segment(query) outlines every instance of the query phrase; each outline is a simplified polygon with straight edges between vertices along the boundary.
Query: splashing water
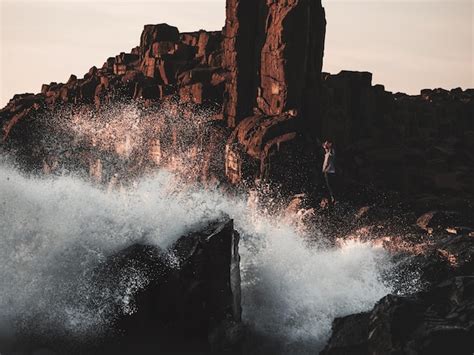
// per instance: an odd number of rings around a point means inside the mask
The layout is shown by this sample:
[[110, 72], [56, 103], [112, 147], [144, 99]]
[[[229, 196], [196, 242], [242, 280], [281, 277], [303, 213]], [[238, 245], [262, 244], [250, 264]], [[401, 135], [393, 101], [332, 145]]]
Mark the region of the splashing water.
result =
[[223, 167], [217, 168], [210, 163], [209, 155], [223, 160], [224, 145], [226, 140], [225, 131], [214, 117], [215, 111], [181, 104], [172, 100], [160, 106], [146, 109], [135, 103], [119, 103], [96, 110], [86, 107], [72, 108], [68, 106], [61, 108], [54, 112], [47, 112], [37, 118], [41, 125], [41, 139], [31, 146], [38, 145], [41, 149], [33, 149], [31, 154], [36, 155], [36, 150], [40, 151], [40, 156], [35, 158], [43, 162], [43, 172], [59, 174], [72, 171], [85, 171], [98, 182], [109, 183], [111, 176], [119, 176], [124, 180], [137, 176], [141, 176], [148, 171], [156, 171], [158, 166], [178, 174], [189, 182], [204, 180], [218, 180], [223, 174]]
[[[266, 350], [299, 353], [320, 348], [329, 337], [331, 322], [336, 317], [369, 309], [379, 299], [392, 290], [383, 276], [391, 265], [388, 255], [381, 249], [354, 242], [337, 249], [310, 248], [293, 228], [248, 208], [243, 199], [228, 197], [219, 192], [193, 188], [184, 189], [172, 175], [164, 172], [142, 179], [133, 190], [107, 192], [75, 177], [29, 178], [4, 165], [0, 169], [0, 317], [0, 327], [4, 332], [13, 323], [21, 326], [34, 316], [48, 327], [53, 326], [72, 336], [89, 336], [107, 328], [113, 319], [116, 305], [124, 312], [133, 312], [133, 292], [147, 285], [146, 275], [139, 275], [132, 269], [122, 276], [119, 287], [113, 292], [95, 285], [86, 277], [87, 273], [112, 253], [119, 251], [136, 242], [146, 240], [164, 249], [182, 235], [226, 213], [235, 220], [235, 227], [242, 234], [241, 248], [243, 320], [259, 338], [269, 339], [279, 349], [262, 347]], [[249, 344], [248, 352], [253, 352], [255, 344]]]

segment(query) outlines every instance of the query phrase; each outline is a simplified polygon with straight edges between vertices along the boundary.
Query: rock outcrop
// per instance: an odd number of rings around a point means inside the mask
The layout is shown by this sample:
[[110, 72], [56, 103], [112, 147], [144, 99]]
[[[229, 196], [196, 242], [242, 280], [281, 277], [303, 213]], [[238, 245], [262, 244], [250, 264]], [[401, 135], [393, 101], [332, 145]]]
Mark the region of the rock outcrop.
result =
[[474, 296], [474, 277], [463, 276], [451, 279], [440, 284], [428, 292], [421, 293], [408, 297], [403, 297], [390, 295], [380, 300], [371, 312], [350, 316], [336, 320], [333, 325], [333, 335], [328, 345], [321, 354], [389, 354], [394, 353], [407, 354], [411, 353], [422, 354], [471, 354], [474, 349], [474, 329], [471, 320], [474, 315], [474, 304], [472, 300]]
[[[338, 155], [339, 175], [343, 181], [399, 192], [419, 210], [465, 208], [473, 201], [473, 185], [474, 93], [473, 89], [423, 90], [416, 96], [388, 92], [382, 85], [372, 85], [371, 73], [343, 71], [335, 75], [321, 73], [322, 67], [326, 23], [324, 9], [318, 0], [266, 1], [227, 0], [225, 25], [222, 31], [181, 33], [175, 27], [164, 24], [145, 26], [138, 46], [127, 52], [108, 58], [102, 67], [93, 67], [81, 78], [72, 75], [67, 82], [43, 85], [39, 94], [16, 95], [0, 112], [3, 151], [15, 151], [23, 164], [49, 172], [67, 165], [63, 157], [77, 157], [77, 151], [94, 151], [80, 165], [99, 181], [107, 183], [116, 171], [98, 174], [98, 165], [105, 171], [111, 165], [104, 160], [124, 159], [115, 151], [105, 150], [90, 140], [78, 142], [77, 137], [62, 138], [64, 131], [55, 131], [49, 118], [58, 112], [88, 112], [86, 116], [92, 116], [120, 102], [133, 101], [157, 121], [153, 128], [144, 127], [147, 133], [141, 152], [126, 155], [122, 176], [133, 170], [135, 174], [159, 166], [181, 166], [174, 154], [183, 132], [174, 121], [163, 119], [164, 113], [155, 111], [164, 106], [170, 116], [175, 113], [183, 125], [200, 126], [191, 134], [201, 137], [186, 145], [186, 157], [191, 156], [197, 166], [205, 167], [191, 176], [199, 181], [214, 181], [247, 184], [266, 180], [285, 186], [289, 192], [314, 191], [317, 186], [321, 155], [318, 139], [330, 138], [335, 142]], [[64, 143], [60, 154], [46, 146], [43, 137], [46, 130]], [[197, 113], [206, 110], [206, 125]]]
[[468, 235], [452, 237], [446, 236], [433, 240], [425, 253], [409, 257], [406, 263], [419, 272], [422, 280], [426, 283], [425, 290], [413, 294], [399, 295], [389, 295], [380, 300], [371, 311], [336, 319], [333, 324], [333, 334], [326, 347], [321, 353], [325, 355], [348, 354], [383, 354], [396, 353], [407, 354], [411, 353], [424, 354], [471, 354], [474, 350], [474, 326], [472, 322], [474, 314], [474, 262], [474, 244]]
[[390, 295], [379, 301], [372, 311], [337, 319], [333, 325], [333, 335], [329, 343], [321, 354], [328, 355], [335, 354], [382, 354], [397, 353], [406, 354], [410, 353], [425, 354], [471, 354], [474, 349], [474, 329], [471, 320], [474, 315], [474, 279], [471, 275], [449, 279], [428, 291], [405, 297]]
[[[91, 272], [93, 278], [92, 285], [97, 288], [97, 299], [90, 298], [91, 305], [101, 301], [100, 295], [111, 293], [121, 284], [123, 276], [129, 274], [132, 269], [134, 274], [147, 279], [142, 288], [137, 286], [130, 296], [129, 302], [135, 311], [124, 313], [119, 306], [109, 321], [113, 322], [113, 329], [95, 339], [89, 336], [85, 339], [70, 337], [63, 333], [55, 334], [55, 330], [44, 330], [39, 334], [35, 333], [35, 327], [26, 325], [27, 332], [14, 349], [5, 349], [0, 343], [0, 350], [6, 354], [36, 353], [37, 349], [47, 349], [52, 354], [76, 353], [83, 354], [131, 354], [182, 353], [238, 353], [242, 340], [240, 289], [240, 259], [238, 249], [239, 235], [233, 228], [233, 220], [227, 220], [210, 223], [206, 228], [182, 237], [168, 250], [164, 251], [154, 245], [135, 244], [109, 257], [96, 269]], [[140, 284], [140, 278], [135, 284]]]
[[130, 265], [141, 270], [152, 278], [147, 287], [135, 295], [137, 312], [131, 315], [123, 316], [116, 325], [124, 334], [112, 343], [105, 344], [106, 352], [111, 353], [112, 348], [121, 353], [128, 348], [128, 353], [185, 352], [236, 352], [241, 344], [242, 331], [241, 326], [240, 279], [240, 259], [238, 251], [239, 235], [233, 228], [233, 221], [228, 220], [211, 224], [205, 229], [180, 238], [170, 250], [176, 258], [177, 267], [167, 268], [160, 258], [160, 252], [156, 248], [142, 245], [135, 245], [114, 256], [100, 274], [109, 282], [113, 281], [109, 275], [119, 275], [123, 266]]
[[401, 192], [405, 200], [410, 200], [416, 210], [425, 212], [427, 208], [436, 209], [457, 209], [468, 208], [473, 199], [474, 156], [472, 156], [474, 131], [474, 90], [454, 89], [450, 91], [439, 89], [421, 91], [420, 95], [413, 96], [385, 91], [383, 85], [372, 85], [372, 74], [365, 72], [354, 72], [344, 71], [336, 75], [323, 74], [323, 118], [321, 130], [321, 137], [330, 137], [337, 143], [338, 163], [347, 179], [362, 182], [366, 185], [374, 185], [385, 191], [389, 190]]
[[[335, 75], [322, 73], [326, 20], [321, 0], [227, 0], [225, 25], [222, 31], [180, 33], [176, 27], [163, 24], [145, 26], [138, 47], [110, 58], [100, 67], [93, 67], [81, 78], [72, 74], [66, 83], [43, 84], [40, 93], [15, 95], [0, 112], [1, 140], [0, 151], [17, 157], [23, 167], [50, 173], [79, 170], [96, 182], [113, 186], [130, 181], [146, 172], [166, 168], [177, 172], [186, 179], [209, 184], [222, 183], [247, 187], [263, 182], [278, 184], [283, 195], [313, 193], [320, 187], [321, 153], [319, 140], [332, 139], [336, 145], [338, 174], [347, 190], [348, 205], [370, 188], [397, 192], [408, 207], [420, 215], [418, 226], [429, 240], [422, 252], [409, 261], [418, 267], [429, 287], [423, 292], [405, 296], [389, 296], [380, 301], [372, 311], [335, 320], [333, 336], [324, 350], [324, 354], [447, 353], [452, 349], [471, 355], [473, 332], [472, 232], [453, 210], [472, 209], [474, 191], [474, 89], [425, 89], [415, 96], [389, 92], [381, 85], [372, 85], [372, 73], [343, 71]], [[180, 240], [174, 250], [182, 267], [176, 270], [169, 267], [161, 259], [162, 252], [151, 246], [136, 245], [113, 257], [102, 272], [106, 275], [117, 273], [130, 259], [146, 272], [158, 276], [145, 291], [137, 293], [138, 313], [120, 318], [118, 326], [125, 331], [125, 343], [135, 345], [135, 349], [123, 349], [120, 340], [99, 345], [116, 352], [145, 353], [158, 350], [148, 348], [147, 339], [154, 338], [163, 351], [235, 351], [241, 334], [237, 243], [238, 237], [229, 222]], [[366, 230], [367, 240], [375, 240], [392, 211], [392, 205], [379, 210], [368, 204], [356, 214], [355, 226]], [[129, 119], [96, 119], [116, 107], [132, 101], [139, 110]], [[397, 238], [388, 238], [387, 243], [397, 252], [413, 249], [411, 245], [397, 246]], [[332, 227], [340, 232], [348, 223], [333, 220]], [[340, 202], [335, 211], [342, 210], [348, 206]]]
[[223, 67], [226, 71], [226, 87], [224, 98], [223, 113], [227, 120], [229, 126], [233, 128], [244, 118], [250, 116], [255, 105], [256, 86], [258, 67], [257, 31], [261, 22], [260, 15], [264, 5], [262, 1], [228, 0], [226, 6], [226, 22], [223, 31]]
[[[244, 86], [240, 92], [237, 84], [236, 97], [253, 95], [243, 111], [238, 101], [228, 112], [229, 127], [238, 124], [226, 144], [226, 176], [233, 184], [255, 180], [269, 180], [288, 187], [310, 180], [310, 170], [306, 167], [316, 164], [311, 154], [316, 140], [321, 111], [319, 104], [322, 63], [326, 23], [324, 10], [318, 1], [299, 0], [290, 3], [283, 1], [268, 2], [264, 5], [255, 4], [254, 12], [258, 20], [252, 36], [248, 34], [249, 27], [253, 26], [252, 21], [246, 22], [240, 21], [240, 26], [234, 25], [240, 19], [228, 18], [225, 30], [232, 37], [247, 39], [254, 51], [250, 53], [245, 50], [239, 52], [235, 45], [229, 53], [231, 58], [234, 51], [238, 53], [237, 62], [233, 64], [236, 72], [244, 77], [234, 76], [236, 83]], [[289, 170], [294, 171], [302, 178], [290, 181], [284, 172]], [[232, 4], [239, 10], [243, 2], [238, 1]], [[248, 111], [253, 107], [253, 115]], [[234, 7], [228, 5], [228, 10]]]

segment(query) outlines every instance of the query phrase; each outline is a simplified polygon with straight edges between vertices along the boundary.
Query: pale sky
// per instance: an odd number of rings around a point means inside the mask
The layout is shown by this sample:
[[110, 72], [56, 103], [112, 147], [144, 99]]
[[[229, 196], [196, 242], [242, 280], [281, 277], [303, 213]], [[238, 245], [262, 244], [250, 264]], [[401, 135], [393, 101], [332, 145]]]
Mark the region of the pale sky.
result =
[[[167, 0], [124, 1], [118, 0], [0, 0], [0, 106], [4, 106], [15, 93], [40, 92], [41, 84], [55, 81], [64, 83], [72, 72], [81, 77], [92, 65], [101, 66], [107, 57], [126, 51], [139, 44], [140, 34], [145, 24], [153, 24], [165, 22], [178, 27], [182, 32], [202, 29], [211, 30], [220, 30], [224, 24], [225, 0]], [[464, 88], [474, 87], [474, 11], [473, 0], [323, 0], [328, 22], [324, 63], [324, 70], [335, 74], [341, 70], [364, 70], [374, 72], [374, 83], [384, 84], [388, 90], [418, 94], [421, 88], [436, 87], [452, 88], [460, 86]]]

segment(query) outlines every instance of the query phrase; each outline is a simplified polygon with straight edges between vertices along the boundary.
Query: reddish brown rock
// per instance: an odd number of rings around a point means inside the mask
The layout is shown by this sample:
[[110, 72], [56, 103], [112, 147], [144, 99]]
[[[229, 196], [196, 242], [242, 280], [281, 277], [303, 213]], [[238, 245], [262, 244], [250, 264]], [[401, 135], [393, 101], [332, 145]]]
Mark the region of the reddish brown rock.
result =
[[244, 118], [251, 115], [255, 104], [256, 83], [258, 70], [257, 59], [259, 55], [256, 40], [257, 30], [260, 18], [260, 10], [263, 6], [261, 1], [235, 0], [228, 0], [226, 4], [226, 22], [223, 31], [223, 53], [222, 64], [223, 68], [229, 72], [229, 77], [226, 83], [223, 111], [224, 115], [228, 122], [228, 126], [233, 128]]
[[227, 143], [226, 150], [226, 174], [230, 181], [235, 184], [240, 182], [247, 181], [269, 179], [273, 181], [281, 180], [281, 168], [285, 165], [278, 159], [284, 159], [284, 151], [288, 152], [296, 142], [297, 132], [296, 118], [290, 115], [268, 116], [257, 115], [246, 118], [242, 121], [233, 132]]
[[177, 28], [166, 24], [160, 24], [158, 25], [145, 25], [144, 29], [141, 36], [140, 43], [140, 58], [144, 58], [146, 52], [150, 50], [154, 43], [161, 42], [170, 42], [175, 43], [179, 42], [179, 32]]
[[227, 83], [224, 107], [224, 116], [228, 118], [229, 126], [234, 127], [241, 119], [251, 115], [250, 109], [256, 107], [265, 115], [278, 115], [289, 110], [295, 110], [313, 120], [318, 111], [313, 103], [318, 101], [326, 24], [324, 10], [319, 2], [304, 0], [290, 2], [276, 1], [267, 3], [230, 0], [227, 3], [227, 15], [223, 46], [224, 51], [223, 68], [230, 72], [230, 77]]
[[156, 58], [160, 58], [162, 55], [167, 54], [172, 54], [175, 52], [176, 48], [176, 43], [174, 42], [154, 42], [150, 50], [150, 53], [151, 57]]
[[200, 82], [193, 84], [182, 87], [179, 92], [180, 98], [182, 102], [190, 102], [196, 104], [203, 104], [207, 102], [218, 102], [222, 96], [223, 88], [222, 86], [214, 86], [210, 84], [207, 84]]
[[[32, 156], [43, 149], [36, 117], [45, 109], [54, 111], [64, 106], [92, 107], [98, 110], [115, 101], [137, 100], [147, 107], [162, 105], [173, 97], [179, 97], [182, 102], [212, 108], [215, 119], [225, 118], [226, 126], [236, 130], [233, 135], [222, 137], [222, 142], [229, 142], [225, 159], [206, 163], [228, 167], [228, 178], [233, 184], [248, 179], [272, 179], [285, 174], [273, 172], [289, 170], [298, 175], [291, 184], [313, 190], [319, 168], [317, 139], [331, 138], [336, 143], [339, 165], [347, 180], [360, 182], [380, 189], [397, 191], [412, 202], [418, 212], [434, 209], [457, 209], [470, 207], [474, 194], [474, 138], [474, 90], [425, 89], [416, 96], [387, 92], [382, 85], [372, 85], [371, 73], [343, 71], [337, 75], [321, 74], [325, 31], [324, 10], [318, 0], [270, 1], [228, 0], [226, 6], [226, 22], [222, 32], [200, 31], [180, 34], [177, 28], [164, 24], [145, 26], [138, 47], [108, 58], [100, 69], [93, 67], [81, 80], [72, 75], [66, 84], [51, 83], [41, 87], [41, 95], [16, 96], [0, 113], [0, 124], [3, 130], [2, 138], [12, 147], [26, 141], [31, 143], [22, 148], [26, 156]], [[186, 116], [191, 118], [195, 108], [185, 104]], [[31, 96], [37, 102], [36, 109], [31, 109]], [[239, 139], [240, 131], [247, 132], [248, 138]], [[244, 170], [238, 167], [245, 161]], [[271, 121], [271, 129], [264, 125]], [[42, 165], [43, 157], [36, 164]], [[222, 110], [218, 117], [214, 112]]]
[[[229, 72], [224, 97], [224, 115], [230, 127], [238, 125], [227, 146], [227, 175], [233, 183], [249, 178], [244, 170], [252, 171], [251, 175], [260, 179], [273, 178], [281, 180], [284, 175], [276, 172], [287, 164], [293, 165], [286, 156], [292, 155], [302, 157], [300, 152], [311, 148], [301, 141], [291, 144], [297, 136], [308, 136], [309, 142], [316, 139], [319, 116], [319, 98], [322, 62], [326, 24], [324, 10], [319, 2], [301, 0], [288, 3], [283, 1], [249, 3], [242, 1], [228, 1], [226, 26], [224, 30], [224, 47], [223, 68]], [[267, 117], [266, 122], [272, 122], [273, 130], [279, 130], [279, 135], [266, 139], [265, 126], [257, 117]], [[234, 148], [240, 131], [246, 131], [252, 139], [238, 142], [238, 148]], [[255, 108], [259, 115], [246, 119], [251, 108]], [[252, 168], [242, 168], [243, 161], [253, 160]], [[291, 117], [292, 126], [289, 130], [285, 123]], [[255, 145], [259, 146], [258, 157], [255, 152]], [[268, 172], [270, 165], [274, 171]]]
[[[212, 66], [209, 62], [209, 59], [212, 54], [217, 51], [220, 51], [221, 47], [222, 39], [222, 34], [219, 32], [205, 32], [207, 31], [199, 31], [199, 35], [197, 43], [197, 52], [196, 56], [200, 58], [202, 63]], [[220, 64], [218, 63], [212, 63], [215, 64]]]
[[270, 115], [277, 115], [292, 109], [300, 111], [307, 109], [305, 114], [310, 117], [313, 113], [306, 105], [305, 98], [309, 89], [313, 91], [312, 101], [317, 99], [317, 91], [319, 87], [321, 74], [326, 22], [324, 10], [318, 1], [299, 0], [291, 2], [281, 1], [268, 2], [268, 13], [266, 22], [265, 41], [261, 52], [260, 69], [260, 80], [257, 103], [260, 110], [264, 113]]

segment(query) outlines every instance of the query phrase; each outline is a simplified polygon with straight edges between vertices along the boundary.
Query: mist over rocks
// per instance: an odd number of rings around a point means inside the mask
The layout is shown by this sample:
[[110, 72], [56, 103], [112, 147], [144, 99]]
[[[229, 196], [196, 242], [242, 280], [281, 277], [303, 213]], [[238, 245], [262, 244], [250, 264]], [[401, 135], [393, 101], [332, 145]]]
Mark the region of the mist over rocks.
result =
[[[370, 309], [377, 300], [393, 290], [391, 279], [392, 261], [386, 250], [369, 244], [349, 241], [339, 248], [309, 247], [305, 236], [279, 215], [249, 206], [245, 196], [232, 196], [219, 190], [186, 185], [174, 175], [161, 171], [155, 175], [141, 178], [135, 186], [106, 190], [84, 178], [66, 175], [43, 177], [23, 175], [15, 169], [2, 166], [0, 170], [0, 228], [3, 236], [0, 240], [0, 297], [1, 323], [8, 326], [1, 329], [0, 352], [9, 354], [4, 336], [14, 337], [14, 331], [25, 330], [21, 325], [38, 324], [33, 330], [46, 338], [52, 328], [64, 341], [93, 340], [108, 332], [119, 316], [140, 313], [139, 306], [149, 309], [149, 303], [140, 303], [154, 275], [164, 283], [168, 278], [153, 272], [165, 264], [163, 271], [172, 269], [171, 276], [182, 273], [179, 257], [165, 254], [182, 235], [190, 236], [205, 230], [207, 225], [228, 215], [234, 220], [234, 228], [240, 234], [239, 249], [240, 258], [242, 321], [245, 328], [244, 339], [235, 346], [243, 346], [243, 352], [304, 353], [321, 349], [329, 335], [331, 323], [335, 317]], [[210, 342], [219, 348], [228, 348], [242, 335], [232, 322], [226, 322], [209, 334]], [[219, 252], [219, 257], [199, 259], [198, 265], [190, 266], [192, 275], [225, 256]], [[131, 250], [146, 254], [134, 258], [126, 249], [135, 244], [150, 246]], [[186, 276], [181, 284], [186, 290], [195, 288]], [[185, 238], [183, 248], [194, 247], [194, 242]], [[211, 276], [226, 272], [224, 268], [210, 272]], [[56, 348], [62, 344], [52, 343], [44, 348]], [[116, 269], [113, 262], [115, 254], [119, 261]], [[153, 309], [162, 309], [158, 303]], [[115, 274], [119, 265], [121, 272]], [[235, 262], [232, 271], [239, 265]]]
[[[416, 243], [413, 250], [405, 252], [398, 265], [402, 270], [414, 272], [409, 277], [418, 276], [421, 283], [415, 292], [409, 290], [409, 285], [404, 285], [397, 291], [381, 299], [371, 311], [338, 318], [333, 322], [332, 335], [321, 354], [326, 355], [349, 354], [397, 353], [442, 354], [448, 353], [469, 354], [474, 350], [473, 326], [471, 321], [474, 310], [473, 276], [474, 272], [474, 243], [471, 236], [466, 233], [457, 235], [438, 229], [430, 232], [423, 243]], [[404, 243], [409, 240], [405, 236]], [[394, 239], [391, 243], [398, 243]]]
[[[430, 351], [437, 348], [438, 334], [455, 347], [458, 340], [463, 347], [473, 332], [458, 307], [471, 312], [472, 241], [474, 188], [474, 89], [424, 89], [414, 96], [386, 91], [383, 85], [373, 85], [370, 72], [342, 71], [336, 75], [322, 72], [327, 17], [320, 1], [303, 0], [287, 1], [226, 0], [226, 21], [222, 31], [181, 33], [169, 24], [145, 25], [138, 47], [106, 59], [104, 65], [92, 68], [81, 78], [72, 74], [66, 83], [43, 84], [40, 94], [16, 94], [0, 112], [2, 135], [0, 152], [16, 158], [21, 169], [54, 176], [76, 174], [106, 188], [111, 192], [124, 190], [163, 168], [180, 176], [183, 187], [191, 183], [249, 193], [249, 206], [260, 198], [296, 201], [297, 210], [312, 222], [326, 218], [331, 226], [320, 228], [329, 235], [366, 242], [379, 243], [418, 270], [427, 289], [419, 294], [386, 296], [372, 311], [336, 320], [326, 353], [385, 351]], [[254, 329], [281, 334], [271, 324], [284, 317], [284, 330], [291, 334], [281, 348], [289, 350], [319, 349], [328, 334], [328, 324], [336, 317], [367, 310], [381, 297], [396, 289], [384, 284], [380, 272], [382, 262], [371, 252], [355, 252], [355, 262], [341, 257], [342, 263], [333, 266], [326, 257], [316, 258], [301, 245], [271, 230], [282, 239], [276, 242], [279, 261], [263, 253], [264, 278], [257, 279], [271, 294], [283, 291], [268, 280], [268, 274], [282, 282], [294, 305], [276, 295], [268, 307], [254, 307], [263, 296], [244, 282], [243, 288], [249, 287], [251, 299], [242, 302], [259, 316], [247, 315]], [[364, 262], [370, 263], [354, 285], [356, 306], [337, 289], [333, 295], [338, 305], [320, 299], [319, 289], [304, 288], [309, 300], [295, 297], [290, 286], [298, 286], [290, 263], [319, 281], [328, 295], [334, 285], [302, 261], [325, 267], [338, 286], [350, 282], [347, 272]], [[315, 214], [321, 194], [321, 140], [332, 139], [337, 149], [341, 202], [333, 210]], [[226, 334], [234, 334], [232, 322], [212, 332], [201, 332], [199, 342], [207, 336], [220, 346], [227, 346]], [[378, 315], [396, 313], [407, 308], [422, 314], [415, 322], [409, 315], [401, 320]], [[416, 324], [412, 334], [401, 334], [392, 329], [401, 324]], [[300, 317], [274, 311], [284, 307]], [[377, 329], [375, 341], [371, 339], [369, 329]], [[390, 229], [393, 219], [403, 228]], [[382, 339], [390, 339], [392, 348], [386, 348]], [[453, 294], [466, 296], [452, 303]], [[176, 215], [162, 211], [172, 221]], [[296, 255], [301, 262], [286, 260]], [[196, 280], [185, 279], [190, 288]], [[297, 281], [312, 282], [299, 275]], [[253, 267], [248, 259], [243, 269]], [[284, 268], [276, 263], [285, 259]], [[308, 318], [300, 316], [309, 309]], [[207, 257], [205, 266], [214, 261]], [[341, 240], [330, 240], [335, 246]], [[212, 290], [215, 297], [221, 290]]]
[[[372, 85], [372, 74], [365, 72], [344, 71], [335, 75], [321, 72], [326, 28], [325, 12], [319, 1], [300, 0], [289, 3], [282, 1], [276, 2], [228, 0], [226, 6], [226, 22], [222, 31], [182, 33], [175, 27], [166, 24], [145, 25], [138, 47], [110, 58], [100, 67], [93, 67], [81, 79], [72, 74], [66, 83], [43, 84], [40, 94], [17, 94], [0, 112], [0, 122], [3, 134], [2, 151], [15, 150], [23, 163], [41, 170], [45, 161], [56, 161], [55, 169], [62, 167], [61, 156], [44, 148], [44, 125], [38, 117], [57, 114], [57, 110], [93, 113], [121, 101], [136, 101], [140, 107], [154, 109], [174, 103], [183, 113], [183, 119], [193, 120], [195, 110], [208, 110], [209, 124], [206, 129], [219, 143], [219, 154], [214, 154], [216, 144], [200, 140], [199, 146], [191, 144], [188, 149], [201, 150], [201, 165], [214, 167], [198, 176], [198, 180], [217, 181], [238, 185], [264, 180], [281, 185], [290, 193], [310, 192], [318, 185], [317, 176], [321, 158], [317, 142], [329, 137], [336, 143], [341, 176], [345, 182], [398, 192], [421, 213], [430, 208], [457, 209], [468, 207], [473, 197], [473, 138], [474, 90], [424, 89], [416, 96], [387, 92], [382, 85]], [[172, 154], [171, 149], [156, 133], [143, 148], [141, 155]], [[182, 133], [163, 122], [162, 127], [178, 140]], [[80, 142], [86, 150], [94, 142]], [[59, 136], [64, 133], [53, 131], [47, 135]], [[148, 162], [140, 162], [141, 170], [145, 170]], [[99, 163], [91, 161], [89, 170]], [[116, 137], [125, 144], [126, 137]], [[293, 171], [290, 179], [285, 171]]]
[[233, 228], [233, 221], [225, 217], [222, 221], [215, 221], [200, 230], [181, 237], [168, 249], [161, 249], [155, 245], [137, 243], [106, 257], [94, 268], [87, 270], [90, 287], [95, 289], [95, 293], [78, 294], [79, 297], [86, 297], [83, 305], [102, 314], [105, 310], [99, 304], [109, 304], [108, 324], [103, 324], [102, 333], [92, 325], [88, 336], [77, 336], [73, 323], [69, 331], [58, 326], [51, 328], [43, 322], [45, 317], [54, 316], [55, 310], [52, 306], [49, 314], [40, 314], [37, 319], [24, 320], [22, 328], [13, 330], [16, 336], [11, 339], [1, 337], [0, 349], [8, 354], [36, 353], [39, 349], [48, 349], [55, 354], [134, 354], [169, 353], [206, 353], [213, 352], [235, 353], [241, 345], [243, 331], [241, 323], [240, 277], [238, 245], [240, 236]]

